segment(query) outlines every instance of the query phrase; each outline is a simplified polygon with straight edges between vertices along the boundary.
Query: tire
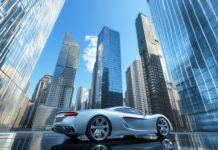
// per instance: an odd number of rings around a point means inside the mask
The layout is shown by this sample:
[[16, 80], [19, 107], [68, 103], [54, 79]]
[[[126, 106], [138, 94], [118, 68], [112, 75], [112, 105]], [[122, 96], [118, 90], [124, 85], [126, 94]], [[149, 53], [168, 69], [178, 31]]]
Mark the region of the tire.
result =
[[110, 134], [111, 130], [111, 126], [110, 122], [105, 116], [99, 115], [91, 119], [89, 123], [88, 122], [87, 130], [87, 134], [86, 134], [88, 138], [92, 141], [103, 141], [107, 139], [107, 138]]
[[170, 125], [168, 121], [163, 117], [161, 117], [157, 119], [156, 128], [157, 126], [157, 135], [161, 137], [165, 137], [169, 135], [170, 131]]

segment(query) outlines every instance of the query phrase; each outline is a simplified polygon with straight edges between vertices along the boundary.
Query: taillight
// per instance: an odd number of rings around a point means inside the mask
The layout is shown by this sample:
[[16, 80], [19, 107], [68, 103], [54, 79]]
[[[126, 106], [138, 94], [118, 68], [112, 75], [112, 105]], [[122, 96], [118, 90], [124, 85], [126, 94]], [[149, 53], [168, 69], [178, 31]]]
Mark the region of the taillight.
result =
[[63, 115], [66, 116], [77, 116], [79, 114], [76, 112], [67, 112]]

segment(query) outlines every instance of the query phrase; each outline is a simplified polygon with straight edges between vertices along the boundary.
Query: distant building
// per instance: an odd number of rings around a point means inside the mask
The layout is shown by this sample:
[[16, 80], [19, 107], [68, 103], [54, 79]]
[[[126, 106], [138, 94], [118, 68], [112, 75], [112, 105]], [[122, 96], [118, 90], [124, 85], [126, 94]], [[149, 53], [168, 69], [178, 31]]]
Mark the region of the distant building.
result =
[[95, 62], [93, 70], [92, 75], [91, 87], [89, 93], [89, 108], [95, 108], [95, 104], [96, 102], [95, 97], [96, 83], [97, 73], [96, 64], [97, 66], [96, 62]]
[[87, 109], [91, 109], [92, 107], [92, 99], [93, 93], [91, 87], [89, 90], [87, 104]]
[[141, 60], [139, 59], [140, 60], [135, 60], [128, 68], [126, 72], [126, 82], [127, 88], [126, 95], [126, 99], [128, 106], [135, 108], [144, 112], [149, 112], [148, 109], [147, 97], [146, 96], [145, 85], [143, 76], [143, 72], [141, 64]]
[[148, 105], [148, 110], [153, 114], [162, 114], [166, 116], [174, 123], [175, 119], [172, 113], [172, 110], [170, 100], [168, 93], [164, 75], [164, 71], [162, 67], [160, 56], [160, 51], [161, 51], [159, 43], [154, 29], [151, 20], [147, 17], [140, 13], [137, 18], [136, 21], [136, 27], [138, 42], [139, 51], [141, 58], [145, 87]]
[[57, 107], [64, 110], [69, 110], [71, 105], [72, 95], [73, 97], [74, 84], [75, 76], [77, 68], [79, 53], [79, 46], [77, 42], [73, 39], [69, 33], [66, 33], [63, 41], [62, 46], [57, 62], [55, 70], [51, 84], [51, 86], [46, 102], [46, 106]]
[[37, 85], [34, 91], [32, 98], [31, 97], [32, 106], [28, 108], [28, 113], [29, 111], [28, 116], [27, 123], [26, 123], [28, 128], [32, 128], [31, 127], [33, 123], [34, 118], [39, 105], [41, 104], [45, 104], [45, 101], [47, 97], [48, 93], [50, 89], [52, 76], [48, 75], [44, 75], [37, 84]]
[[52, 77], [51, 75], [44, 75], [40, 80], [37, 85], [34, 92], [32, 97], [31, 102], [38, 102], [40, 104], [45, 104], [46, 100], [47, 97], [50, 89]]
[[89, 100], [88, 97], [84, 103], [84, 107], [85, 105], [84, 109], [90, 109], [89, 104]]
[[86, 100], [86, 88], [84, 87], [79, 87], [77, 91], [77, 94], [75, 104], [75, 110], [80, 110], [85, 109], [85, 106], [83, 106]]
[[0, 113], [0, 130], [7, 130], [11, 129], [16, 118], [23, 100], [26, 94], [28, 85], [29, 79], [35, 66], [42, 51], [49, 36], [59, 14], [65, 1], [65, 0], [52, 0], [47, 1], [41, 0], [30, 0], [26, 1], [16, 0], [0, 0]]
[[98, 37], [97, 50], [96, 61], [93, 76], [94, 74], [94, 80], [93, 78], [94, 86], [94, 96], [92, 100], [93, 102], [93, 108], [103, 108], [115, 106], [119, 106], [123, 105], [122, 86], [121, 66], [120, 45], [120, 37], [119, 32], [112, 30], [108, 27], [104, 27], [100, 33]]

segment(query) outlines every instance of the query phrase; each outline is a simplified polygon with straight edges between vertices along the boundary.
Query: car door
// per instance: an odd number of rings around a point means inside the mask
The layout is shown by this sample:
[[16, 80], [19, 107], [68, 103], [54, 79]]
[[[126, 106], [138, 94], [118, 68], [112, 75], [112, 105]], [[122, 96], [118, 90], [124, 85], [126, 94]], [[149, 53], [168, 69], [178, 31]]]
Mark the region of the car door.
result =
[[138, 110], [131, 108], [125, 108], [125, 113], [123, 117], [123, 120], [127, 128], [135, 130], [144, 130], [146, 125], [146, 119], [144, 113]]

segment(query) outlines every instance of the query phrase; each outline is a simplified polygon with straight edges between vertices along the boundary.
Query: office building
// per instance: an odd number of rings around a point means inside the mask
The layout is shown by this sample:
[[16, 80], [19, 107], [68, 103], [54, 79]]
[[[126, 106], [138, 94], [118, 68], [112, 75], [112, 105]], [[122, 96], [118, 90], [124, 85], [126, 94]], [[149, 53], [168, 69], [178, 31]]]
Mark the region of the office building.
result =
[[150, 8], [152, 17], [162, 46], [171, 81], [176, 87], [179, 93], [180, 99], [180, 105], [182, 114], [185, 115], [188, 122], [189, 129], [195, 131], [218, 131], [217, 121], [218, 123], [218, 65], [218, 42], [217, 44], [218, 36], [218, 2], [213, 0], [174, 0], [170, 1], [154, 0], [150, 0], [148, 3]]
[[89, 96], [88, 107], [91, 108], [95, 108], [95, 101], [96, 103], [95, 98], [95, 94], [96, 84], [96, 80], [97, 76], [95, 75], [97, 75], [96, 62], [95, 63], [93, 69], [92, 76], [91, 87], [89, 92]]
[[26, 123], [28, 128], [31, 128], [33, 123], [34, 118], [39, 105], [41, 104], [45, 104], [45, 101], [47, 97], [48, 93], [50, 89], [51, 84], [52, 76], [48, 75], [44, 75], [37, 84], [33, 94], [30, 102], [32, 103], [31, 107], [28, 107], [27, 112], [28, 110], [28, 114], [27, 117], [29, 118], [26, 118], [27, 122]]
[[56, 107], [60, 108], [64, 110], [69, 110], [71, 105], [72, 96], [73, 96], [74, 85], [74, 81], [77, 68], [79, 53], [79, 46], [75, 40], [73, 39], [69, 33], [66, 33], [64, 37], [64, 38], [57, 62], [53, 77], [52, 79], [51, 86], [46, 102], [46, 106]]
[[142, 67], [146, 93], [148, 105], [148, 111], [153, 114], [162, 114], [168, 117], [171, 121], [171, 122], [175, 122], [174, 117], [172, 113], [172, 110], [170, 101], [166, 85], [163, 68], [162, 67], [159, 53], [160, 49], [159, 43], [154, 30], [153, 25], [150, 19], [146, 16], [140, 13], [137, 18], [136, 21], [136, 28], [138, 41], [139, 53], [141, 57]]
[[120, 37], [119, 32], [113, 30], [107, 27], [103, 27], [103, 28], [99, 35], [98, 36], [97, 51], [95, 69], [95, 73], [94, 84], [94, 108], [105, 108], [115, 106], [120, 106], [123, 104], [122, 87], [121, 65], [120, 46]]
[[32, 97], [31, 102], [37, 102], [39, 104], [45, 104], [46, 99], [48, 95], [48, 93], [50, 89], [52, 77], [51, 75], [44, 75], [40, 80], [37, 85], [34, 92]]
[[47, 0], [49, 1], [39, 0], [35, 1], [35, 0], [24, 1], [18, 0], [1, 0], [0, 3], [0, 70], [0, 130], [8, 130], [12, 127], [18, 113], [21, 105], [26, 93], [28, 85], [28, 81], [38, 59], [49, 36], [55, 22], [64, 3], [64, 0]]
[[92, 89], [90, 88], [88, 93], [87, 106], [86, 105], [87, 109], [88, 109], [92, 108]]
[[[82, 106], [83, 104], [86, 100], [86, 88], [84, 87], [79, 87], [77, 91], [77, 94], [75, 104], [75, 111], [82, 110]], [[84, 107], [83, 109], [85, 109]]]
[[126, 96], [127, 96], [125, 100], [126, 101], [128, 101], [128, 106], [135, 108], [144, 112], [148, 112], [148, 107], [146, 95], [145, 86], [143, 75], [142, 64], [141, 66], [141, 61], [140, 59], [136, 59], [127, 69], [126, 74], [126, 83], [127, 87]]

